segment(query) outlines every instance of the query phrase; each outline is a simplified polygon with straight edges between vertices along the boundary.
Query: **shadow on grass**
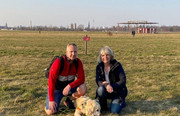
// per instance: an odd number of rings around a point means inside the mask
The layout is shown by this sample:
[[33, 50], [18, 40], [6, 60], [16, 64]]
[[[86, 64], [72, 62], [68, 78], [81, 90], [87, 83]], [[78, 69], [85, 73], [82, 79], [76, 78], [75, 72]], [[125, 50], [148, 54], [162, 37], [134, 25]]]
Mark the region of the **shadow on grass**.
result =
[[121, 115], [129, 115], [141, 113], [144, 114], [155, 114], [159, 113], [163, 111], [176, 112], [176, 113], [180, 112], [180, 104], [179, 106], [180, 102], [180, 95], [174, 95], [174, 97], [173, 98], [159, 101], [158, 100], [156, 101], [151, 100], [153, 101], [127, 101], [127, 106], [121, 111]]

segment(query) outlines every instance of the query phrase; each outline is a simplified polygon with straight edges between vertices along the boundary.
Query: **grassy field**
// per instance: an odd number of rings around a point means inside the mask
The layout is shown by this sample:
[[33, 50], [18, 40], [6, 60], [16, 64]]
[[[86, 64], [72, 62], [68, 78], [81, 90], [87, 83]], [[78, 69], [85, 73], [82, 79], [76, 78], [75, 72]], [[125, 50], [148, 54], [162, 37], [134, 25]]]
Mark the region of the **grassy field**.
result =
[[[0, 31], [0, 116], [42, 116], [46, 115], [44, 111], [46, 95], [47, 93], [47, 80], [44, 75], [44, 68], [46, 68], [54, 55], [61, 55], [65, 53], [66, 44], [74, 42], [78, 47], [78, 57], [82, 60], [84, 67], [86, 78], [86, 83], [88, 87], [88, 91], [87, 95], [94, 99], [95, 95], [95, 91], [97, 87], [95, 83], [95, 70], [97, 63], [97, 58], [99, 50], [103, 47], [107, 45], [115, 52], [115, 59], [121, 62], [126, 73], [127, 79], [127, 85], [129, 92], [127, 98], [127, 107], [123, 109], [120, 115], [129, 116], [137, 115], [138, 116], [144, 115], [153, 116], [175, 116], [180, 115], [180, 33], [158, 34], [138, 34], [133, 38], [130, 33], [125, 33], [113, 34], [113, 36], [109, 36], [103, 32], [43, 32], [39, 33], [34, 31]], [[65, 109], [65, 111], [58, 112], [57, 116], [73, 116], [74, 110]], [[85, 56], [85, 43], [82, 39], [86, 34], [92, 38], [88, 43], [88, 54]], [[105, 115], [117, 116], [108, 112], [101, 115], [107, 116]], [[62, 103], [60, 107], [64, 107]]]

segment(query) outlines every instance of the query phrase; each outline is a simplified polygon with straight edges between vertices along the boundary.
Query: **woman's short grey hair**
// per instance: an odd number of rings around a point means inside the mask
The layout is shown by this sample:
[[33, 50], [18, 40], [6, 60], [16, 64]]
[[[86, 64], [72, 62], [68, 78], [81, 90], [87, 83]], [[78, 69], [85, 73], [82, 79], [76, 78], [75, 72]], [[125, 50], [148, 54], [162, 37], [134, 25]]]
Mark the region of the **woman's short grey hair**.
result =
[[101, 55], [106, 54], [110, 55], [111, 60], [115, 59], [114, 58], [114, 54], [112, 50], [111, 51], [110, 47], [106, 46], [102, 48], [99, 53], [98, 59], [98, 63], [102, 62]]

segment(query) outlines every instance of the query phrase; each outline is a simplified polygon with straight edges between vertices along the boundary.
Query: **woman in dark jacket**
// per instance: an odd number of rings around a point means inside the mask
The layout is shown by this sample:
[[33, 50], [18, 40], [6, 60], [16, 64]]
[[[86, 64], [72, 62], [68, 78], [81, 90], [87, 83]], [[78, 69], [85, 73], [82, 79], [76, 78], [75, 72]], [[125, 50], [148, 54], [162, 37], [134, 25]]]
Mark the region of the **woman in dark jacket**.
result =
[[103, 111], [107, 110], [107, 99], [111, 99], [110, 110], [113, 113], [120, 113], [121, 109], [125, 107], [126, 106], [125, 97], [127, 96], [126, 77], [125, 73], [122, 66], [119, 62], [114, 59], [114, 55], [112, 50], [107, 46], [103, 48], [102, 48], [99, 53], [98, 64], [96, 68], [96, 82], [98, 86], [97, 91], [97, 93], [96, 93], [100, 103], [101, 107], [101, 111]]

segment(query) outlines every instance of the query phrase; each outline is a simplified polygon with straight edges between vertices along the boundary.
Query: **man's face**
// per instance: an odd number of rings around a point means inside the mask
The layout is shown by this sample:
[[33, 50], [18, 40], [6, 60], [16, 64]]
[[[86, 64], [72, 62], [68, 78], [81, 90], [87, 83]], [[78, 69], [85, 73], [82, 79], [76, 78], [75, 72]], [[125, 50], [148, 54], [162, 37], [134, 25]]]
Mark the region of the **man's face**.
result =
[[72, 45], [69, 45], [66, 51], [66, 55], [69, 61], [70, 60], [75, 60], [73, 59], [77, 58], [77, 48]]

